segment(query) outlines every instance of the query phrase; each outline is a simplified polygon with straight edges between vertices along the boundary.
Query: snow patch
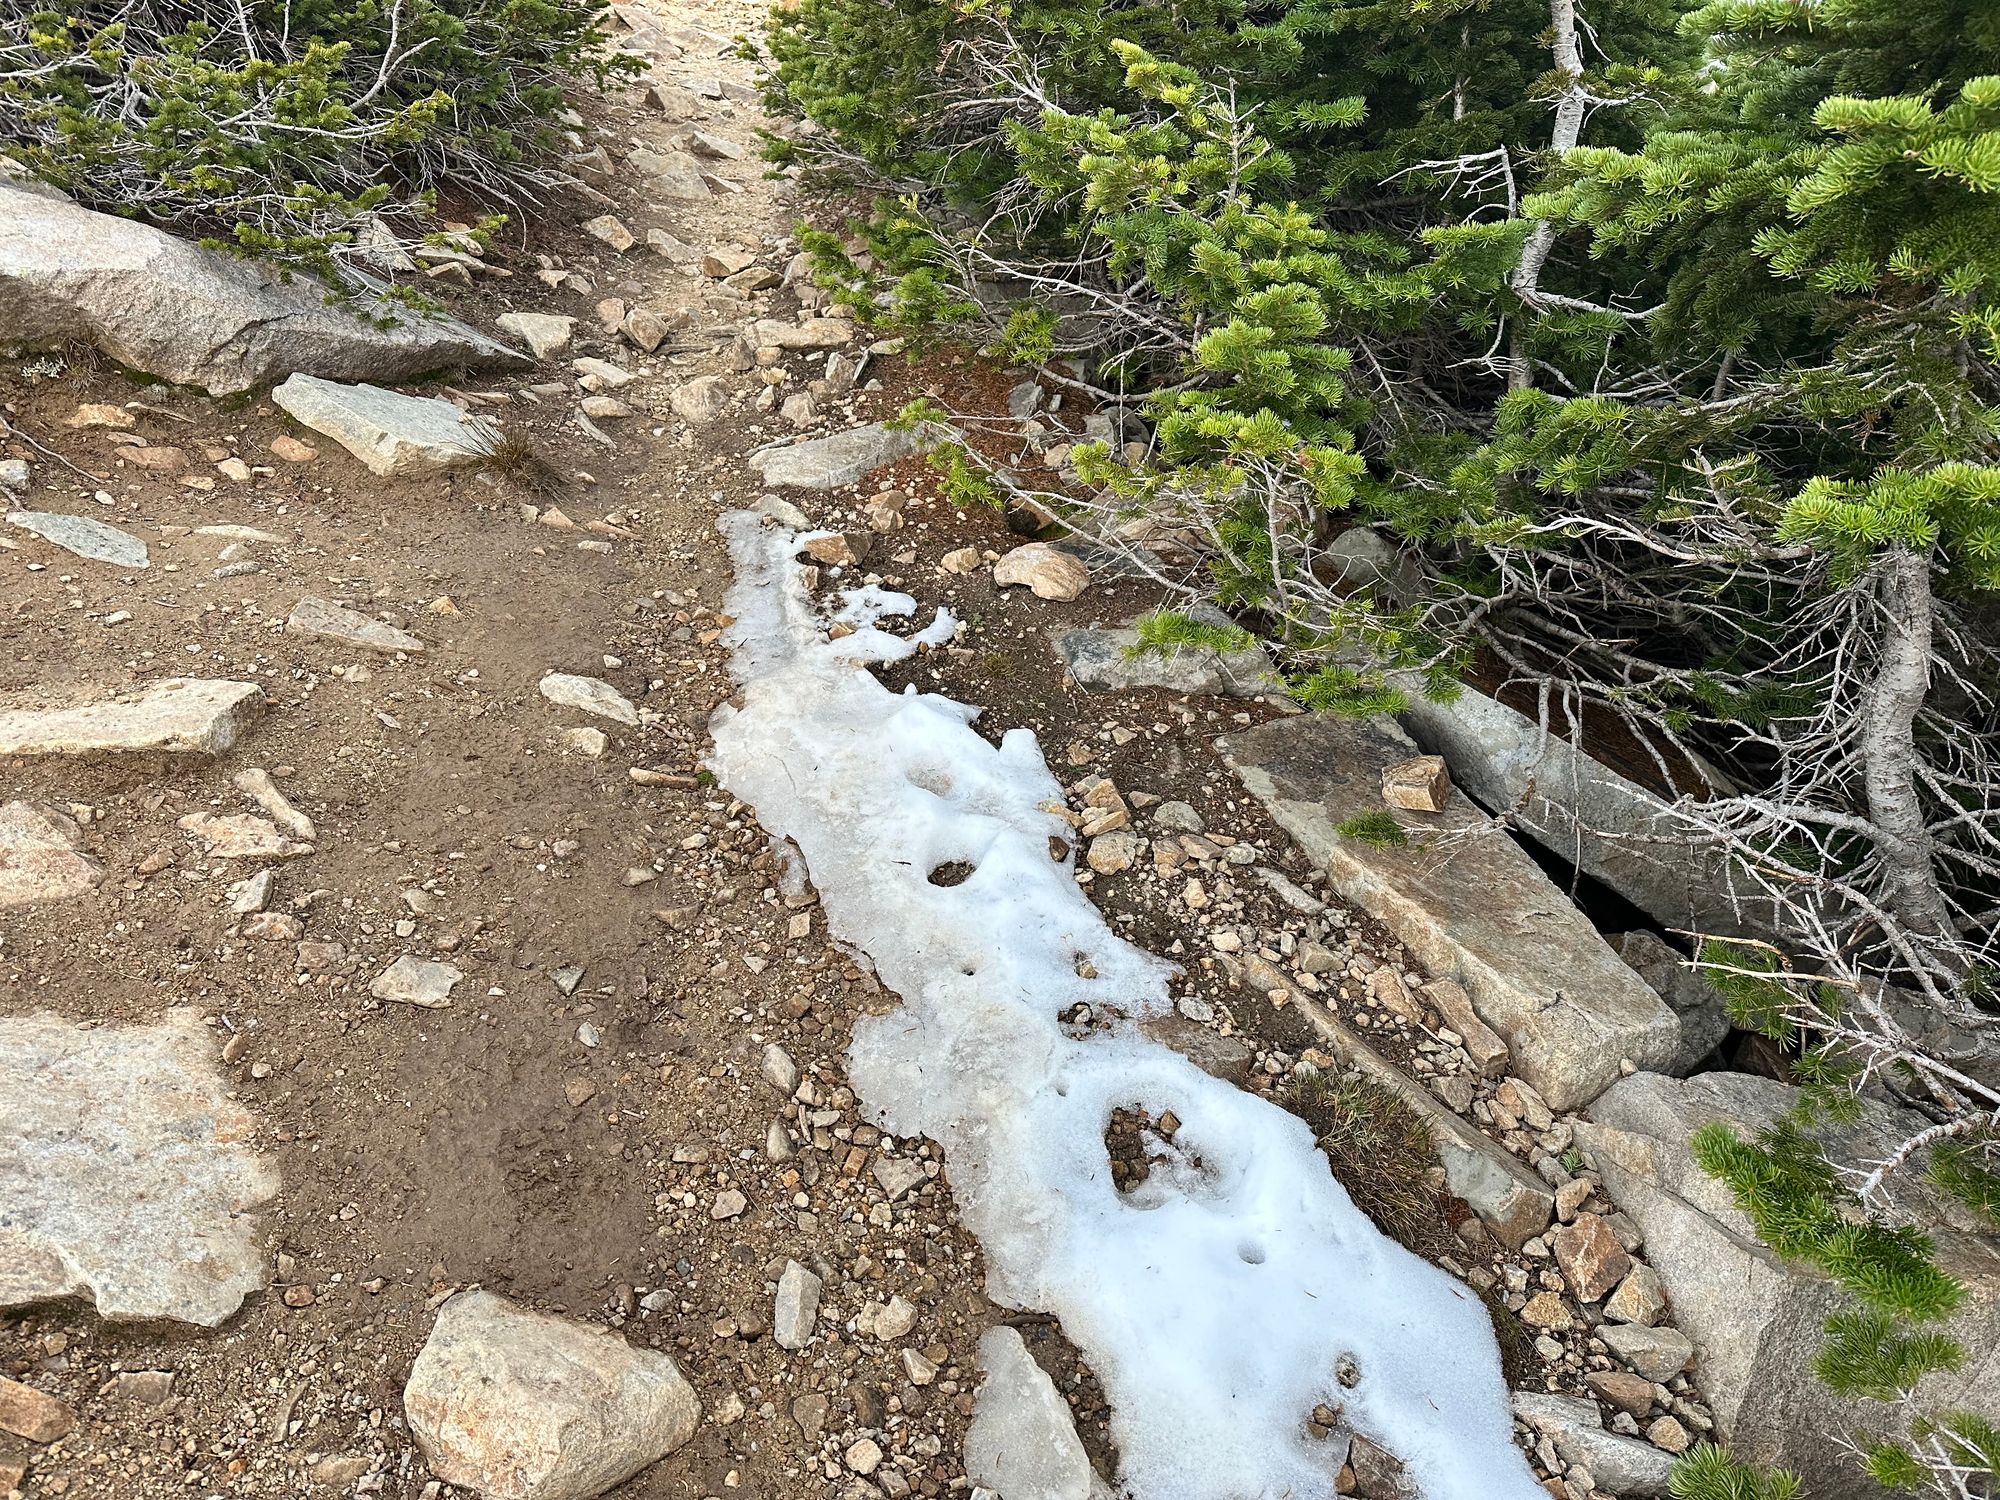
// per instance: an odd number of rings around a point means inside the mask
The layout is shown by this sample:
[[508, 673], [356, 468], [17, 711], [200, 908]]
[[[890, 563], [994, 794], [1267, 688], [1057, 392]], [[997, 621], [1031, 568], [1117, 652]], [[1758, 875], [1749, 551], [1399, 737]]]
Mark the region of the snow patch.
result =
[[[1507, 1394], [1487, 1313], [1471, 1290], [1388, 1240], [1356, 1209], [1299, 1119], [1210, 1075], [1126, 1025], [1107, 1034], [1075, 1035], [1057, 1016], [1080, 1000], [1138, 1017], [1168, 1010], [1171, 966], [1115, 936], [1073, 879], [1074, 830], [1054, 812], [1064, 797], [1029, 730], [1009, 729], [995, 747], [971, 728], [979, 709], [912, 688], [894, 694], [867, 669], [951, 640], [956, 625], [945, 612], [909, 637], [881, 627], [915, 615], [915, 600], [875, 588], [845, 593], [832, 616], [854, 632], [831, 641], [799, 577], [799, 536], [742, 511], [722, 519], [738, 575], [727, 601], [739, 699], [716, 714], [711, 769], [773, 834], [793, 839], [810, 866], [832, 933], [866, 951], [902, 1008], [856, 1027], [850, 1077], [872, 1120], [897, 1136], [926, 1135], [944, 1147], [960, 1212], [986, 1250], [990, 1294], [1003, 1305], [1052, 1312], [1097, 1373], [1112, 1407], [1120, 1486], [1133, 1500], [1313, 1500], [1333, 1496], [1336, 1445], [1313, 1440], [1305, 1425], [1320, 1402], [1399, 1457], [1428, 1500], [1546, 1500], [1512, 1439]], [[1102, 1136], [1116, 1109], [1173, 1110], [1183, 1124], [1144, 1186], [1127, 1196], [1115, 1186]], [[962, 883], [934, 885], [931, 872], [953, 862], [973, 867]], [[1362, 1372], [1351, 1390], [1334, 1377], [1343, 1355]]]

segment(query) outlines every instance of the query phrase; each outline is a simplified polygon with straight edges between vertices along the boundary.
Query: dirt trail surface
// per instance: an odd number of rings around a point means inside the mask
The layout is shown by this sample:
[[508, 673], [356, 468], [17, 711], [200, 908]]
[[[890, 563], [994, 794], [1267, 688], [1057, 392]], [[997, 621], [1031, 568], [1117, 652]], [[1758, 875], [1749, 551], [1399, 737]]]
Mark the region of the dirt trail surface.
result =
[[[161, 1150], [254, 1149], [281, 1185], [245, 1196], [267, 1285], [207, 1322], [106, 1321], [81, 1296], [0, 1313], [0, 1370], [73, 1409], [73, 1429], [24, 1443], [0, 1429], [0, 1496], [442, 1496], [404, 1415], [404, 1387], [445, 1298], [474, 1286], [673, 1355], [703, 1408], [693, 1440], [610, 1491], [623, 1499], [959, 1494], [980, 1335], [1011, 1321], [1068, 1400], [1098, 1471], [1113, 1470], [1101, 1395], [1049, 1319], [994, 1307], [934, 1145], [885, 1137], [859, 1115], [842, 1066], [852, 1022], [893, 1007], [862, 958], [830, 938], [801, 869], [700, 769], [712, 711], [731, 694], [720, 607], [731, 573], [715, 520], [765, 493], [748, 459], [776, 444], [889, 417], [918, 393], [1005, 420], [1010, 379], [948, 358], [913, 366], [839, 324], [795, 273], [791, 184], [762, 175], [753, 71], [731, 40], [760, 21], [752, 4], [620, 5], [621, 42], [653, 60], [649, 81], [596, 109], [580, 162], [594, 197], [561, 205], [440, 289], [456, 314], [485, 329], [513, 311], [575, 320], [534, 373], [440, 390], [530, 441], [564, 481], [554, 493], [478, 466], [386, 479], [265, 399], [221, 404], [57, 360], [0, 373], [8, 421], [38, 442], [25, 510], [91, 518], [83, 557], [49, 544], [46, 523], [0, 526], [0, 717], [126, 697], [171, 677], [255, 684], [226, 746], [0, 757], [0, 840], [25, 827], [58, 898], [13, 906], [0, 842], [0, 1019], [204, 1031], [223, 1094], [205, 1113], [247, 1123], [248, 1142], [189, 1134]], [[996, 515], [955, 512], [909, 458], [832, 494], [786, 491], [815, 523], [866, 540], [865, 576], [951, 608], [965, 624], [955, 645], [883, 673], [990, 708], [981, 730], [1029, 725], [1082, 813], [1111, 827], [1093, 779], [1109, 774], [1152, 836], [1079, 875], [1123, 935], [1182, 964], [1178, 1044], [1244, 1087], [1275, 1090], [1317, 1043], [1281, 990], [1235, 991], [1217, 953], [1262, 953], [1353, 1004], [1348, 1019], [1421, 1074], [1455, 1072], [1454, 1047], [1376, 996], [1423, 980], [1391, 941], [1304, 891], [1318, 878], [1225, 773], [1211, 739], [1279, 712], [1261, 701], [1080, 692], [1047, 648], [1050, 628], [1121, 622], [1150, 599], [1102, 575], [1072, 604], [996, 586], [989, 563], [1016, 543]], [[1433, 1222], [1413, 1233], [1450, 1269], [1518, 1304], [1539, 1281], [1435, 1193]], [[793, 1260], [824, 1283], [809, 1343], [777, 1337]], [[1576, 1391], [1587, 1361], [1581, 1335], [1542, 1343], [1548, 1385]], [[1107, 1138], [1121, 1184], [1145, 1176], [1147, 1147], [1129, 1118]], [[763, 319], [792, 330], [753, 357], [738, 336]], [[22, 1210], [0, 1201], [0, 1252]]]

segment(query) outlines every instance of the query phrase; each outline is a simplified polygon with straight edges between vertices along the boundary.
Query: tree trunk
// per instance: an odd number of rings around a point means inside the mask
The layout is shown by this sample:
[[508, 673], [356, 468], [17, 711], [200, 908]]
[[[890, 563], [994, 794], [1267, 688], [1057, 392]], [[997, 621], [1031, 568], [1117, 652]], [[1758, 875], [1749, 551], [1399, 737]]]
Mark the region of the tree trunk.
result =
[[[1587, 99], [1582, 82], [1583, 69], [1576, 24], [1576, 0], [1549, 0], [1553, 36], [1552, 53], [1556, 70], [1564, 76], [1564, 85], [1557, 101], [1555, 121], [1550, 145], [1553, 156], [1558, 159], [1578, 144]], [[1555, 227], [1546, 221], [1537, 221], [1510, 282], [1524, 304], [1522, 318], [1531, 315], [1539, 290], [1539, 279], [1556, 237]], [[1533, 387], [1532, 369], [1525, 352], [1525, 338], [1517, 327], [1510, 348], [1509, 386], [1514, 390]]]
[[[1932, 648], [1933, 602], [1930, 581], [1930, 552], [1896, 548], [1881, 563], [1877, 587], [1887, 624], [1874, 678], [1865, 691], [1861, 706], [1861, 754], [1869, 819], [1899, 847], [1885, 851], [1888, 879], [1887, 906], [1906, 926], [1921, 948], [1932, 946], [1923, 940], [1951, 939], [1958, 936], [1937, 877], [1936, 851], [1927, 824], [1916, 772], [1918, 758], [1913, 724], [1928, 695]], [[1962, 972], [1962, 964], [1940, 955], [1940, 968], [1957, 978]]]

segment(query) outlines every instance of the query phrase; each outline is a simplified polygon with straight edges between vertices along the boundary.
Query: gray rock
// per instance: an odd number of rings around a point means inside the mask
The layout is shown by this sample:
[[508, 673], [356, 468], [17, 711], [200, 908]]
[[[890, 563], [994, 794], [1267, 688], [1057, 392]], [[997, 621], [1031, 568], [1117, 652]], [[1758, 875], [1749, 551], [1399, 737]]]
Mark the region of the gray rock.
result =
[[879, 422], [822, 438], [750, 455], [748, 462], [767, 485], [826, 490], [853, 485], [874, 470], [918, 452], [915, 433], [892, 430]]
[[1597, 1335], [1616, 1357], [1628, 1364], [1636, 1373], [1656, 1383], [1664, 1383], [1688, 1368], [1695, 1358], [1692, 1341], [1676, 1328], [1606, 1322], [1597, 1329]]
[[1640, 1440], [1605, 1431], [1594, 1400], [1543, 1393], [1515, 1392], [1512, 1399], [1515, 1414], [1537, 1432], [1548, 1435], [1564, 1462], [1589, 1469], [1597, 1488], [1622, 1497], [1668, 1497], [1669, 1480], [1675, 1457]]
[[1255, 642], [1226, 654], [1203, 648], [1181, 648], [1168, 653], [1139, 652], [1140, 634], [1136, 628], [1060, 629], [1050, 631], [1051, 641], [1072, 677], [1084, 688], [1111, 691], [1158, 689], [1184, 695], [1245, 697], [1286, 694], [1285, 681], [1272, 667], [1261, 643]]
[[705, 200], [712, 195], [698, 161], [682, 151], [657, 152], [643, 147], [632, 152], [627, 159], [627, 166], [647, 178], [646, 190], [663, 197], [687, 201]]
[[174, 1010], [156, 1025], [85, 1029], [53, 1016], [0, 1018], [0, 1308], [75, 1296], [93, 1300], [99, 1316], [114, 1320], [170, 1320], [217, 1327], [267, 1283], [257, 1213], [280, 1188], [277, 1171], [249, 1146], [259, 1122], [231, 1098], [215, 1064], [217, 1042], [194, 1010]]
[[567, 347], [571, 340], [576, 319], [568, 316], [531, 312], [511, 311], [500, 316], [495, 322], [499, 328], [519, 338], [526, 344], [537, 359], [545, 359]]
[[1391, 1091], [1429, 1126], [1449, 1192], [1465, 1202], [1500, 1243], [1513, 1251], [1548, 1227], [1554, 1215], [1554, 1190], [1528, 1166], [1444, 1105], [1321, 1005], [1302, 1000], [1300, 1010], [1334, 1052], [1349, 1065]]
[[369, 985], [370, 994], [381, 1000], [404, 1003], [423, 1008], [441, 1009], [451, 1005], [451, 990], [464, 976], [460, 970], [449, 964], [402, 955]]
[[763, 1052], [760, 1067], [761, 1076], [783, 1097], [789, 1098], [798, 1087], [800, 1075], [796, 1064], [783, 1047], [776, 1043], [769, 1043]]
[[1686, 965], [1684, 958], [1653, 931], [1639, 929], [1610, 939], [1618, 955], [1677, 1013], [1681, 1038], [1671, 1059], [1660, 1070], [1678, 1075], [1690, 1072], [1727, 1036], [1732, 1024], [1724, 997]]
[[499, 429], [485, 419], [470, 417], [440, 398], [407, 396], [368, 384], [345, 385], [305, 375], [293, 375], [272, 393], [272, 399], [303, 425], [338, 442], [376, 474], [389, 478], [421, 475], [479, 463], [497, 437]]
[[1199, 834], [1204, 828], [1203, 820], [1193, 807], [1183, 801], [1170, 800], [1159, 803], [1153, 810], [1150, 816], [1159, 827], [1174, 832]]
[[1527, 854], [1460, 798], [1440, 814], [1402, 813], [1410, 838], [1404, 846], [1379, 848], [1336, 831], [1350, 817], [1381, 813], [1380, 778], [1382, 767], [1410, 757], [1409, 741], [1391, 726], [1363, 725], [1320, 713], [1270, 722], [1217, 743], [1244, 784], [1328, 874], [1336, 890], [1390, 927], [1433, 973], [1461, 984], [1480, 1016], [1510, 1046], [1515, 1071], [1559, 1112], [1588, 1103], [1619, 1077], [1621, 1059], [1652, 1068], [1671, 1057], [1681, 1035], [1676, 1015], [1614, 953]]
[[729, 399], [728, 385], [721, 377], [712, 375], [697, 378], [677, 387], [668, 398], [674, 412], [690, 425], [703, 426], [719, 420], [727, 410]]
[[1019, 421], [1024, 421], [1035, 415], [1042, 407], [1044, 396], [1042, 388], [1035, 380], [1021, 381], [1010, 388], [1007, 403], [1010, 416]]
[[639, 724], [638, 709], [611, 685], [598, 679], [563, 673], [549, 673], [538, 684], [541, 695], [556, 706], [571, 708], [628, 725]]
[[772, 319], [757, 320], [747, 332], [746, 337], [752, 348], [776, 348], [794, 351], [841, 348], [851, 344], [855, 337], [853, 324], [845, 319], [809, 317], [796, 325]]
[[455, 320], [423, 317], [396, 303], [329, 305], [327, 289], [297, 272], [284, 282], [269, 268], [191, 243], [125, 218], [92, 212], [66, 200], [0, 182], [0, 340], [39, 349], [82, 340], [125, 367], [219, 396], [240, 393], [300, 372], [336, 379], [394, 380], [445, 367], [518, 368], [529, 363], [518, 353]]
[[[1830, 1431], [1894, 1425], [1895, 1416], [1877, 1404], [1844, 1402], [1817, 1380], [1812, 1368], [1827, 1315], [1852, 1301], [1812, 1268], [1785, 1262], [1760, 1242], [1729, 1188], [1696, 1165], [1688, 1142], [1698, 1128], [1721, 1120], [1745, 1138], [1775, 1122], [1797, 1100], [1794, 1088], [1761, 1076], [1710, 1072], [1683, 1080], [1644, 1072], [1623, 1080], [1599, 1098], [1576, 1124], [1576, 1139], [1602, 1177], [1605, 1189], [1643, 1234], [1646, 1258], [1663, 1280], [1682, 1331], [1692, 1339], [1703, 1386], [1720, 1433], [1740, 1458], [1798, 1469], [1811, 1493], [1840, 1494], [1855, 1483], [1851, 1462], [1825, 1439]], [[1968, 1354], [1962, 1370], [1928, 1377], [1919, 1388], [1919, 1408], [1966, 1407], [2000, 1421], [2000, 1257], [1977, 1214], [1929, 1185], [1919, 1172], [1892, 1176], [1885, 1206], [1892, 1221], [1910, 1224], [1931, 1235], [1939, 1263], [1966, 1287], [1965, 1303], [1952, 1318], [1931, 1327], [1957, 1340]], [[1887, 1103], [1864, 1097], [1853, 1123], [1822, 1122], [1814, 1131], [1836, 1165], [1861, 1167], [1883, 1160], [1896, 1143], [1929, 1122]], [[1606, 1324], [1597, 1333], [1620, 1353], [1666, 1331]]]
[[82, 558], [130, 570], [144, 570], [150, 567], [149, 549], [142, 540], [122, 530], [92, 518], [41, 512], [15, 511], [5, 517], [10, 524], [40, 537], [51, 544]]
[[668, 1354], [635, 1349], [606, 1330], [527, 1310], [489, 1292], [464, 1292], [446, 1302], [412, 1368], [404, 1394], [404, 1413], [434, 1475], [490, 1500], [587, 1500], [612, 1488], [690, 1440], [699, 1421], [700, 1407], [691, 1387]]
[[31, 467], [26, 459], [0, 459], [0, 491], [15, 493], [23, 492], [28, 488], [31, 478]]
[[144, 752], [219, 755], [233, 746], [246, 723], [263, 706], [263, 694], [256, 684], [223, 680], [173, 678], [152, 683], [135, 696], [63, 708], [0, 710], [0, 755], [88, 755]]
[[1370, 527], [1351, 527], [1334, 538], [1323, 555], [1332, 576], [1328, 582], [1338, 581], [1352, 592], [1369, 592], [1382, 607], [1399, 608], [1408, 605], [1422, 588], [1422, 573], [1392, 540]]
[[873, 1157], [872, 1172], [891, 1203], [897, 1201], [927, 1179], [921, 1163], [906, 1157], [892, 1157], [878, 1153]]
[[349, 646], [385, 654], [420, 653], [425, 649], [423, 642], [414, 635], [347, 608], [313, 596], [300, 599], [285, 621], [287, 632], [328, 638]]
[[[1620, 892], [1665, 927], [1732, 934], [1756, 929], [1763, 906], [1753, 901], [1745, 916], [1732, 901], [1726, 862], [1707, 845], [1697, 845], [1649, 789], [1572, 745], [1557, 732], [1544, 733], [1536, 721], [1468, 686], [1447, 704], [1426, 696], [1412, 676], [1401, 722], [1424, 750], [1444, 756], [1458, 787], [1490, 811], [1506, 811], [1520, 831]], [[1682, 771], [1689, 791], [1698, 789], [1701, 779], [1691, 770]]]
[[813, 1335], [822, 1288], [821, 1278], [794, 1260], [788, 1260], [779, 1279], [773, 1315], [773, 1336], [779, 1347], [794, 1352], [805, 1349]]
[[73, 818], [53, 804], [13, 801], [0, 805], [0, 909], [83, 896], [103, 880], [102, 866], [83, 851], [81, 832]]
[[1008, 1500], [1090, 1500], [1093, 1476], [1088, 1456], [1076, 1431], [1070, 1409], [1048, 1376], [1034, 1360], [1017, 1330], [1003, 1325], [988, 1329], [978, 1344], [978, 1363], [985, 1377], [974, 1398], [972, 1417], [965, 1439], [965, 1464], [968, 1477]]

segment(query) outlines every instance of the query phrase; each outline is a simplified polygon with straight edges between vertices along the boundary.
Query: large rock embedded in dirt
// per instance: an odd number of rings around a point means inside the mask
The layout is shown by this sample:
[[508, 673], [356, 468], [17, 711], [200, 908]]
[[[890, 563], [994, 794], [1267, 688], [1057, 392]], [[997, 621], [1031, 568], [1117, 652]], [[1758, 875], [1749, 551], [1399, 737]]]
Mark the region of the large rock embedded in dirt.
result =
[[856, 484], [869, 472], [918, 452], [916, 433], [896, 430], [881, 423], [874, 423], [822, 438], [752, 454], [747, 462], [768, 486], [829, 490]]
[[1515, 1070], [1554, 1110], [1573, 1110], [1615, 1082], [1626, 1059], [1643, 1069], [1665, 1065], [1681, 1045], [1678, 1017], [1609, 947], [1528, 855], [1483, 815], [1457, 798], [1440, 814], [1402, 813], [1408, 843], [1384, 848], [1337, 831], [1350, 818], [1382, 812], [1381, 771], [1415, 753], [1408, 740], [1391, 726], [1360, 724], [1323, 713], [1272, 721], [1217, 742], [1232, 769], [1349, 900], [1386, 924], [1434, 974], [1461, 984], [1481, 1017], [1509, 1044]]
[[169, 1319], [210, 1327], [219, 1325], [266, 1283], [265, 1258], [258, 1248], [256, 1211], [279, 1191], [278, 1173], [250, 1144], [257, 1121], [226, 1096], [213, 1038], [194, 1011], [178, 1009], [154, 1026], [85, 1028], [53, 1016], [0, 1019], [0, 1308], [74, 1296], [92, 1298], [101, 1317], [119, 1320]]
[[673, 1360], [663, 1353], [634, 1349], [609, 1331], [525, 1309], [489, 1292], [463, 1292], [445, 1303], [414, 1365], [403, 1397], [410, 1428], [437, 1477], [491, 1500], [590, 1500], [689, 1441], [701, 1414], [695, 1394]]
[[[397, 305], [353, 309], [330, 302], [327, 288], [300, 274], [281, 281], [277, 272], [122, 218], [87, 210], [59, 195], [0, 180], [0, 342], [42, 349], [82, 340], [127, 368], [220, 396], [248, 391], [300, 371], [336, 379], [394, 380], [447, 367], [513, 368], [530, 363], [519, 353], [452, 319], [424, 317]], [[390, 327], [377, 326], [369, 317], [392, 318]]]
[[[1075, 682], [1088, 689], [1110, 691], [1158, 689], [1178, 694], [1249, 697], [1285, 694], [1285, 684], [1258, 641], [1226, 653], [1203, 647], [1186, 646], [1163, 651], [1140, 652], [1140, 632], [1135, 628], [1052, 629], [1049, 638]], [[1231, 624], [1219, 611], [1191, 610], [1206, 623]]]
[[16, 511], [5, 516], [9, 524], [32, 533], [50, 544], [81, 558], [135, 571], [148, 569], [150, 565], [149, 549], [142, 540], [121, 529], [89, 517], [40, 512]]
[[55, 805], [13, 801], [0, 805], [0, 909], [74, 897], [87, 893], [104, 879], [101, 864], [84, 852], [80, 829], [74, 819]]
[[[1609, 886], [1667, 928], [1729, 934], [1755, 930], [1769, 905], [1747, 890], [1740, 905], [1732, 900], [1726, 860], [1710, 845], [1697, 843], [1652, 790], [1573, 745], [1558, 731], [1570, 721], [1553, 705], [1556, 725], [1547, 732], [1532, 718], [1467, 685], [1447, 701], [1432, 698], [1412, 676], [1399, 720], [1424, 750], [1445, 757], [1457, 785], [1492, 813], [1505, 812], [1524, 834]], [[1670, 750], [1682, 793], [1702, 792], [1701, 773]], [[1634, 742], [1630, 754], [1644, 757], [1648, 753]]]
[[[1665, 1283], [1678, 1323], [1694, 1344], [1698, 1377], [1720, 1433], [1742, 1459], [1797, 1469], [1814, 1495], [1872, 1494], [1828, 1435], [1865, 1422], [1880, 1428], [1893, 1425], [1885, 1407], [1842, 1402], [1812, 1371], [1826, 1315], [1853, 1302], [1816, 1269], [1784, 1261], [1763, 1245], [1727, 1185], [1707, 1175], [1693, 1159], [1688, 1140], [1702, 1125], [1723, 1120], [1746, 1138], [1776, 1121], [1797, 1099], [1796, 1089], [1762, 1076], [1712, 1072], [1683, 1080], [1644, 1072], [1622, 1080], [1593, 1103], [1576, 1127], [1576, 1139], [1601, 1175], [1607, 1192], [1644, 1234], [1646, 1258]], [[1915, 1170], [1890, 1178], [1890, 1214], [1931, 1233], [1940, 1263], [1967, 1287], [1966, 1305], [1942, 1329], [1961, 1342], [1968, 1356], [1962, 1371], [1931, 1376], [1920, 1387], [1920, 1405], [1969, 1407], [2000, 1421], [2000, 1248], [1971, 1210], [1937, 1192]], [[1864, 1098], [1855, 1123], [1823, 1125], [1817, 1132], [1836, 1163], [1870, 1166], [1927, 1121], [1887, 1103]]]
[[367, 384], [347, 385], [306, 375], [293, 375], [272, 393], [273, 401], [306, 427], [337, 441], [378, 476], [409, 477], [481, 463], [496, 441], [499, 429], [485, 419], [473, 417], [441, 398], [408, 396]]
[[226, 680], [167, 678], [152, 683], [134, 694], [69, 707], [0, 709], [0, 755], [90, 755], [128, 753], [220, 755], [232, 747], [245, 725], [263, 705], [262, 691], [256, 684]]

